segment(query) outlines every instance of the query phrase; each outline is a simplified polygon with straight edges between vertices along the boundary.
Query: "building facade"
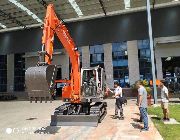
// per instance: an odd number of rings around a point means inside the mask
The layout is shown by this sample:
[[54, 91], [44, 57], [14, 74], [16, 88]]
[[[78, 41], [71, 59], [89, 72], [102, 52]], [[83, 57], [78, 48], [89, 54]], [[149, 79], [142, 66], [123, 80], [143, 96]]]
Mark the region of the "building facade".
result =
[[[151, 64], [149, 42], [148, 38], [143, 40], [138, 40], [119, 42], [109, 43], [98, 45], [94, 45], [79, 47], [81, 67], [88, 67], [95, 66], [99, 65], [105, 69], [107, 83], [110, 88], [113, 88], [113, 84], [115, 80], [119, 82], [122, 87], [128, 87], [136, 81], [140, 79], [152, 80], [151, 69]], [[0, 55], [0, 92], [25, 92], [25, 72], [28, 67], [36, 66], [38, 59], [37, 52], [30, 52], [28, 53], [11, 54], [5, 55]], [[172, 37], [159, 38], [155, 39], [155, 53], [156, 71], [157, 79], [161, 79], [166, 78], [166, 73], [163, 69], [164, 58], [180, 58], [180, 36]], [[53, 64], [57, 65], [58, 69], [58, 79], [69, 79], [70, 67], [69, 57], [64, 49], [56, 49], [53, 58]], [[175, 66], [180, 66], [178, 62]]]
[[[122, 87], [128, 87], [136, 81], [140, 79], [145, 79], [149, 80], [152, 78], [151, 71], [151, 62], [148, 36], [147, 15], [146, 11], [139, 11], [125, 14], [121, 14], [88, 20], [66, 23], [71, 36], [78, 47], [80, 54], [81, 67], [87, 67], [99, 65], [105, 68], [107, 83], [112, 89], [114, 80], [119, 81]], [[35, 66], [38, 60], [37, 51], [41, 50], [41, 45], [42, 29], [38, 27], [36, 28], [27, 29], [20, 31], [12, 31], [0, 33], [0, 92], [25, 92], [25, 71], [28, 67]], [[154, 43], [155, 62], [157, 79], [162, 79], [168, 76], [174, 76], [173, 69], [174, 67], [179, 66], [180, 58], [180, 29], [179, 31], [180, 23], [180, 10], [178, 5], [176, 6], [155, 9], [152, 13], [152, 19]], [[58, 79], [68, 79], [71, 66], [69, 62], [69, 56], [63, 48], [56, 36], [54, 45], [55, 51], [52, 62], [58, 66]]]

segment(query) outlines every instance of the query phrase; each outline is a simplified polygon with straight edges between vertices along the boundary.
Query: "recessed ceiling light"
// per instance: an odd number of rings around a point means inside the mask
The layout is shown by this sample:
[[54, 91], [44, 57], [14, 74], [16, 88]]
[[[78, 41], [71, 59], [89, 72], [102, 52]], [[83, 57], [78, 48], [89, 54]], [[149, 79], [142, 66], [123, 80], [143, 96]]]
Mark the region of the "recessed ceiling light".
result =
[[71, 5], [74, 9], [79, 17], [83, 16], [83, 14], [80, 8], [76, 2], [75, 0], [68, 0]]
[[172, 1], [178, 2], [180, 0], [174, 0]]
[[126, 8], [126, 10], [131, 8], [131, 3], [130, 5], [131, 1], [129, 0], [124, 0], [125, 10]]
[[13, 3], [15, 5], [19, 8], [24, 11], [34, 19], [38, 22], [41, 23], [43, 23], [43, 21], [39, 18], [27, 8], [20, 3], [16, 0], [9, 0], [9, 2]]
[[172, 58], [173, 57], [168, 57], [164, 60], [166, 61], [170, 61]]
[[7, 28], [4, 24], [0, 23], [0, 27], [5, 28]]

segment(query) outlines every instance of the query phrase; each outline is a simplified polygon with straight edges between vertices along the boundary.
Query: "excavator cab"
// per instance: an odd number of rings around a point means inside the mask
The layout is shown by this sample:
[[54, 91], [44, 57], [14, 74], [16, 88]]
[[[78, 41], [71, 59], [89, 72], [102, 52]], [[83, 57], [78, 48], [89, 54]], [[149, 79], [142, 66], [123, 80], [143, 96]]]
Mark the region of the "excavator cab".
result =
[[81, 101], [83, 102], [87, 101], [92, 102], [97, 102], [102, 101], [105, 95], [105, 86], [106, 88], [105, 80], [105, 76], [103, 68], [102, 68], [98, 66], [96, 67], [86, 68], [82, 68], [81, 71], [81, 94], [82, 98]]

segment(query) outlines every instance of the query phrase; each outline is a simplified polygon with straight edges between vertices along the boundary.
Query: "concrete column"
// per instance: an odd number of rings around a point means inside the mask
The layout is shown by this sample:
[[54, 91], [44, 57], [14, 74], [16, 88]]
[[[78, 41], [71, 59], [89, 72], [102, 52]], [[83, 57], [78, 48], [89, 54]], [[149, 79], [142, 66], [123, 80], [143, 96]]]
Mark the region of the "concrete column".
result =
[[163, 80], [163, 75], [162, 66], [162, 62], [161, 57], [156, 57], [156, 65], [157, 75], [157, 79], [161, 80], [162, 78]]
[[[66, 79], [65, 78], [69, 79], [69, 57], [65, 50], [63, 49], [59, 50], [55, 50], [58, 52], [62, 52], [62, 54], [55, 54], [53, 55], [53, 59], [52, 64], [54, 65], [58, 65], [56, 66], [61, 67], [62, 77], [62, 79]], [[36, 52], [32, 52], [30, 53], [26, 53], [27, 56], [31, 56], [29, 57], [25, 57], [25, 68], [27, 69], [28, 67], [32, 67], [36, 66], [36, 65], [38, 61], [38, 57]]]
[[56, 65], [60, 67], [61, 67], [62, 77], [62, 79], [66, 79], [65, 78], [69, 79], [69, 72], [70, 74], [69, 67], [70, 63], [69, 62], [69, 57], [65, 50], [63, 49], [59, 51], [63, 53], [61, 54], [57, 54], [53, 56], [53, 60], [52, 64]]
[[34, 56], [30, 57], [25, 57], [25, 67], [26, 71], [29, 67], [35, 67], [36, 66], [38, 61], [38, 57], [37, 56]]
[[7, 92], [13, 92], [14, 90], [14, 54], [11, 54], [7, 55]]
[[[64, 59], [65, 60], [61, 62], [62, 78], [62, 79], [66, 79], [65, 78], [69, 79], [69, 73], [70, 75], [69, 67], [70, 63], [69, 65], [69, 56], [67, 54], [63, 55], [65, 56], [61, 55], [61, 59], [63, 57]], [[60, 58], [59, 61], [61, 60]]]
[[84, 46], [80, 49], [82, 49], [82, 67], [90, 67], [90, 57], [89, 46]]
[[112, 44], [108, 43], [110, 44], [103, 44], [104, 50], [104, 65], [106, 76], [106, 81], [109, 88], [113, 88], [114, 83], [113, 80], [113, 69], [112, 54]]
[[128, 57], [128, 61], [129, 75], [130, 85], [134, 84], [136, 81], [140, 79], [139, 64], [138, 55], [138, 51], [137, 40], [133, 40], [135, 41], [127, 41], [127, 45]]

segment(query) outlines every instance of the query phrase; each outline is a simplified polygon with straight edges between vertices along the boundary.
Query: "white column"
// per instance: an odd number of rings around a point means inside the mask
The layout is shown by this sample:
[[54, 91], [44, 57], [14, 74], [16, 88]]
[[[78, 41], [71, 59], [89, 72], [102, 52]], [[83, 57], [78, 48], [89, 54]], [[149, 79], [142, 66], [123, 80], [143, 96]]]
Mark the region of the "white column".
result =
[[162, 66], [162, 62], [161, 57], [156, 57], [156, 65], [157, 75], [157, 79], [161, 80], [162, 78], [163, 80], [163, 75]]
[[[61, 69], [62, 67], [61, 71], [62, 69], [62, 79], [66, 79], [65, 78], [69, 79], [69, 73], [70, 75], [69, 67], [70, 63], [69, 65], [70, 60], [69, 62], [69, 57], [66, 53], [65, 55], [61, 55], [61, 57], [65, 57], [64, 58], [61, 64], [62, 65]], [[61, 60], [60, 59], [60, 61], [61, 61]]]
[[113, 69], [112, 54], [112, 44], [108, 43], [110, 44], [103, 44], [104, 50], [104, 65], [106, 76], [106, 81], [109, 88], [113, 88], [114, 83], [113, 80]]
[[157, 91], [156, 82], [155, 67], [154, 58], [155, 60], [154, 53], [154, 45], [153, 47], [154, 43], [152, 34], [152, 30], [151, 15], [151, 11], [150, 11], [151, 9], [150, 0], [147, 0], [146, 4], [147, 12], [148, 29], [150, 43], [151, 57], [152, 72], [153, 84], [153, 91], [154, 99], [154, 103], [157, 104]]
[[11, 54], [7, 55], [7, 92], [13, 92], [14, 90], [14, 54]]
[[69, 62], [69, 57], [67, 53], [64, 49], [63, 49], [59, 51], [63, 53], [61, 54], [57, 54], [53, 56], [53, 59], [52, 64], [56, 65], [60, 67], [61, 67], [62, 77], [62, 79], [69, 79], [69, 75], [70, 71], [69, 73], [69, 68], [70, 62], [69, 64], [70, 60]]
[[127, 45], [128, 57], [128, 61], [129, 75], [130, 85], [134, 84], [136, 81], [140, 79], [139, 68], [138, 52], [137, 40], [133, 40], [135, 41], [127, 41]]
[[26, 71], [29, 67], [35, 67], [37, 65], [38, 59], [37, 52], [35, 52], [29, 53], [29, 52], [25, 54], [25, 67]]
[[90, 67], [90, 57], [89, 46], [83, 46], [82, 48], [81, 46], [82, 52], [82, 67]]
[[[61, 67], [62, 75], [62, 79], [66, 79], [65, 78], [69, 79], [69, 57], [67, 53], [64, 49], [60, 49], [62, 50], [55, 50], [58, 52], [62, 52], [62, 54], [55, 54], [53, 55], [53, 59], [52, 64], [54, 65], [58, 65], [56, 66]], [[38, 57], [36, 52], [32, 52], [30, 53], [26, 53], [27, 56], [29, 55], [30, 57], [25, 57], [25, 67], [27, 70], [27, 68], [36, 66], [36, 65], [38, 61]]]

